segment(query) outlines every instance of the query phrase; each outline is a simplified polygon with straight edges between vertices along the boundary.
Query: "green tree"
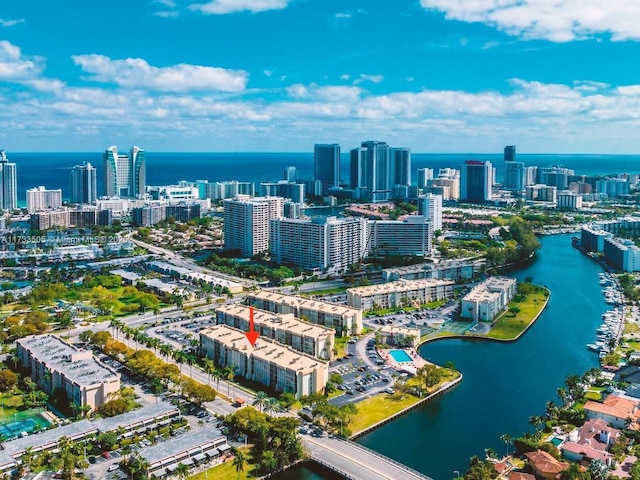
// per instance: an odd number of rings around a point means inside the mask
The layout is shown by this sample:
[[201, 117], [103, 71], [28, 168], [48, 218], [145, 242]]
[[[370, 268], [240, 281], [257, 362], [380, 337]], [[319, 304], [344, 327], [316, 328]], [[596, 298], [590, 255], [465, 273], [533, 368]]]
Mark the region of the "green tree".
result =
[[237, 478], [240, 479], [240, 473], [244, 471], [248, 463], [248, 460], [243, 451], [239, 449], [235, 449], [234, 452], [235, 457], [232, 464], [235, 468], [237, 473]]

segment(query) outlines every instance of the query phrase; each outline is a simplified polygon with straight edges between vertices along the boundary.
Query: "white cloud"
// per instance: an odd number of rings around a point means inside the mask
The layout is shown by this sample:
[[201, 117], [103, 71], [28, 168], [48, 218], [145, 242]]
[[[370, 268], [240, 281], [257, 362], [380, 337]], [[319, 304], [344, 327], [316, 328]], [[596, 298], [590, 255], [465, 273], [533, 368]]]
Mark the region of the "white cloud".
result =
[[180, 12], [175, 10], [173, 11], [158, 11], [154, 13], [154, 15], [159, 17], [166, 18], [172, 18], [180, 16]]
[[5, 27], [11, 27], [25, 22], [25, 19], [4, 19], [0, 18], [0, 26]]
[[369, 81], [376, 84], [381, 83], [384, 79], [383, 75], [378, 75], [360, 74], [360, 76], [353, 82], [355, 86], [356, 85], [364, 82]]
[[347, 19], [352, 18], [353, 14], [349, 11], [344, 11], [346, 12], [339, 12], [335, 14], [335, 18], [340, 19]]
[[273, 74], [274, 73], [270, 70], [266, 70], [266, 68], [263, 72], [264, 75], [268, 77], [271, 77]]
[[497, 28], [509, 34], [531, 39], [545, 39], [555, 42], [565, 42], [593, 37], [603, 34], [610, 34], [613, 40], [640, 40], [640, 2], [635, 0], [466, 0], [420, 0], [424, 9], [443, 11], [448, 19], [470, 22], [481, 22]]
[[0, 43], [0, 79], [9, 80], [19, 80], [31, 78], [37, 75], [42, 71], [43, 65], [43, 59], [39, 57], [28, 58], [22, 55], [21, 49], [7, 41], [3, 40]]
[[248, 73], [241, 70], [232, 70], [214, 67], [184, 64], [180, 64], [167, 67], [158, 67], [149, 65], [145, 60], [137, 58], [130, 58], [123, 60], [115, 60], [102, 55], [93, 54], [89, 55], [77, 55], [72, 57], [73, 61], [86, 72], [93, 75], [88, 80], [113, 83], [129, 88], [143, 88], [152, 90], [182, 92], [191, 91], [211, 91], [238, 92], [244, 90], [247, 82]]
[[189, 6], [189, 10], [199, 11], [204, 14], [228, 14], [245, 11], [255, 13], [286, 8], [288, 4], [291, 0], [214, 0], [207, 3], [201, 4], [193, 4]]
[[349, 80], [350, 76], [349, 74], [343, 74], [339, 77], [341, 81], [342, 80], [345, 81]]

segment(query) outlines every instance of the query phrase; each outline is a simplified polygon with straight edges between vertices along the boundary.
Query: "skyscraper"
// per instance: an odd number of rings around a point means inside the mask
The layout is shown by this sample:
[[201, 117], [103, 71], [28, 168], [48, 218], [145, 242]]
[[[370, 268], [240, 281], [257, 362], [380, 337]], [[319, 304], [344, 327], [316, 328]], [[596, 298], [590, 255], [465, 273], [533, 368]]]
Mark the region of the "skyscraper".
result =
[[511, 161], [505, 163], [504, 188], [509, 190], [520, 191], [524, 190], [526, 186], [526, 170], [523, 162]]
[[26, 191], [26, 203], [28, 212], [32, 213], [40, 210], [61, 208], [62, 204], [62, 193], [61, 189], [49, 190], [42, 186], [33, 188]]
[[314, 179], [322, 181], [322, 193], [325, 194], [329, 187], [339, 186], [340, 182], [340, 146], [337, 144], [316, 144], [314, 147]]
[[267, 251], [269, 247], [270, 220], [283, 217], [283, 209], [284, 199], [280, 197], [253, 197], [239, 196], [233, 199], [224, 199], [224, 250], [239, 250], [243, 256], [250, 257]]
[[429, 186], [429, 181], [433, 179], [433, 169], [425, 168], [419, 168], [417, 171], [417, 187], [423, 189]]
[[144, 150], [136, 146], [131, 147], [129, 155], [119, 155], [116, 146], [111, 146], [105, 152], [103, 156], [104, 164], [104, 194], [109, 197], [138, 197], [143, 195], [145, 191], [146, 175], [146, 170]]
[[385, 142], [371, 141], [365, 141], [357, 148], [351, 150], [350, 158], [351, 188], [358, 189], [364, 189], [366, 200], [374, 202], [381, 202], [388, 201], [391, 197], [392, 178], [391, 165], [391, 155], [390, 148]]
[[0, 209], [9, 210], [13, 210], [17, 208], [17, 186], [16, 163], [9, 163], [4, 150], [0, 150]]
[[469, 202], [477, 202], [482, 203], [490, 200], [492, 196], [492, 192], [493, 168], [491, 162], [487, 161], [468, 160], [461, 166], [460, 189], [460, 199]]
[[515, 161], [516, 157], [516, 146], [512, 145], [509, 145], [504, 147], [504, 161], [506, 162], [510, 162]]
[[93, 204], [97, 198], [97, 193], [96, 170], [90, 163], [85, 163], [87, 164], [74, 166], [71, 171], [71, 203]]
[[427, 220], [431, 222], [432, 227], [434, 231], [438, 230], [442, 230], [442, 221], [443, 207], [442, 205], [443, 199], [442, 195], [438, 195], [429, 193], [429, 194], [418, 196], [418, 215], [426, 217]]
[[296, 182], [297, 180], [297, 168], [294, 166], [287, 166], [289, 167], [285, 167], [283, 177], [286, 182]]
[[391, 181], [391, 186], [400, 185], [411, 185], [411, 150], [408, 148], [391, 148], [391, 172], [392, 176]]

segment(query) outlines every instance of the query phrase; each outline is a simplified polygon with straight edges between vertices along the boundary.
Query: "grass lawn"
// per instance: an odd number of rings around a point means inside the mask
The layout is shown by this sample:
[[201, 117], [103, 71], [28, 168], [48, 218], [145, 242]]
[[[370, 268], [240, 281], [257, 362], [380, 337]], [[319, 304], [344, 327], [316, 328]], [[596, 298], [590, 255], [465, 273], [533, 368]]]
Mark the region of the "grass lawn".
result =
[[298, 293], [302, 296], [322, 296], [335, 295], [344, 294], [349, 286], [342, 287], [337, 287], [328, 289], [314, 290], [310, 290]]
[[520, 309], [515, 315], [507, 310], [497, 319], [489, 333], [483, 336], [490, 338], [504, 340], [511, 340], [517, 338], [534, 320], [544, 307], [548, 294], [547, 290], [541, 290], [528, 295], [526, 299], [522, 303], [510, 302], [509, 308], [516, 307]]
[[632, 334], [640, 332], [640, 326], [634, 323], [626, 322], [624, 328], [624, 334]]
[[382, 393], [373, 397], [357, 403], [358, 412], [350, 423], [349, 427], [353, 433], [356, 433], [412, 405], [421, 400], [421, 399], [412, 395], [406, 394], [401, 398], [386, 393]]
[[13, 415], [18, 412], [19, 408], [23, 406], [23, 400], [21, 395], [16, 395], [9, 393], [4, 393], [0, 395], [0, 402], [4, 414], [4, 418], [1, 418], [0, 417], [0, 422], [4, 422], [4, 419], [5, 418], [13, 418]]
[[336, 356], [337, 358], [341, 358], [345, 356], [347, 352], [346, 350], [346, 346], [350, 337], [346, 336], [342, 336], [344, 337], [336, 337], [335, 340], [335, 344], [334, 346], [337, 351]]
[[[188, 477], [191, 480], [225, 480], [238, 479], [243, 480], [257, 478], [261, 475], [257, 475], [253, 476], [252, 471], [258, 466], [250, 463], [245, 467], [245, 471], [240, 472], [240, 476], [233, 465], [233, 459], [229, 459], [224, 463], [211, 468], [205, 473], [204, 471], [192, 476]], [[249, 450], [247, 446], [240, 449], [244, 450], [247, 455], [249, 455]]]

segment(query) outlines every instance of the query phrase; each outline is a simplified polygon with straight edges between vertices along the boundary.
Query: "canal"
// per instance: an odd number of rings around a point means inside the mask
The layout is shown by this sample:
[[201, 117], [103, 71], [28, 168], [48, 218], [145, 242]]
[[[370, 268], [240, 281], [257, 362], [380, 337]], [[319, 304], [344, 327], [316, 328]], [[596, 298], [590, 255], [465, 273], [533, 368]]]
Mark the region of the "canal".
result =
[[[447, 480], [454, 477], [453, 471], [465, 472], [471, 455], [484, 456], [484, 449], [489, 447], [503, 455], [508, 447], [499, 438], [505, 433], [515, 437], [532, 428], [528, 422], [530, 416], [543, 414], [547, 400], [557, 401], [556, 392], [568, 374], [582, 374], [588, 369], [599, 365], [597, 356], [587, 350], [586, 344], [595, 340], [595, 332], [601, 321], [601, 314], [607, 310], [598, 280], [601, 267], [572, 247], [570, 234], [542, 237], [542, 246], [531, 265], [510, 274], [521, 280], [531, 276], [534, 283], [548, 287], [552, 293], [547, 309], [524, 336], [516, 342], [504, 343], [474, 340], [443, 340], [423, 345], [420, 354], [439, 365], [451, 360], [465, 377], [458, 387], [427, 404], [359, 439], [362, 444], [416, 469], [437, 480]], [[282, 478], [313, 480], [334, 478], [299, 466]]]

